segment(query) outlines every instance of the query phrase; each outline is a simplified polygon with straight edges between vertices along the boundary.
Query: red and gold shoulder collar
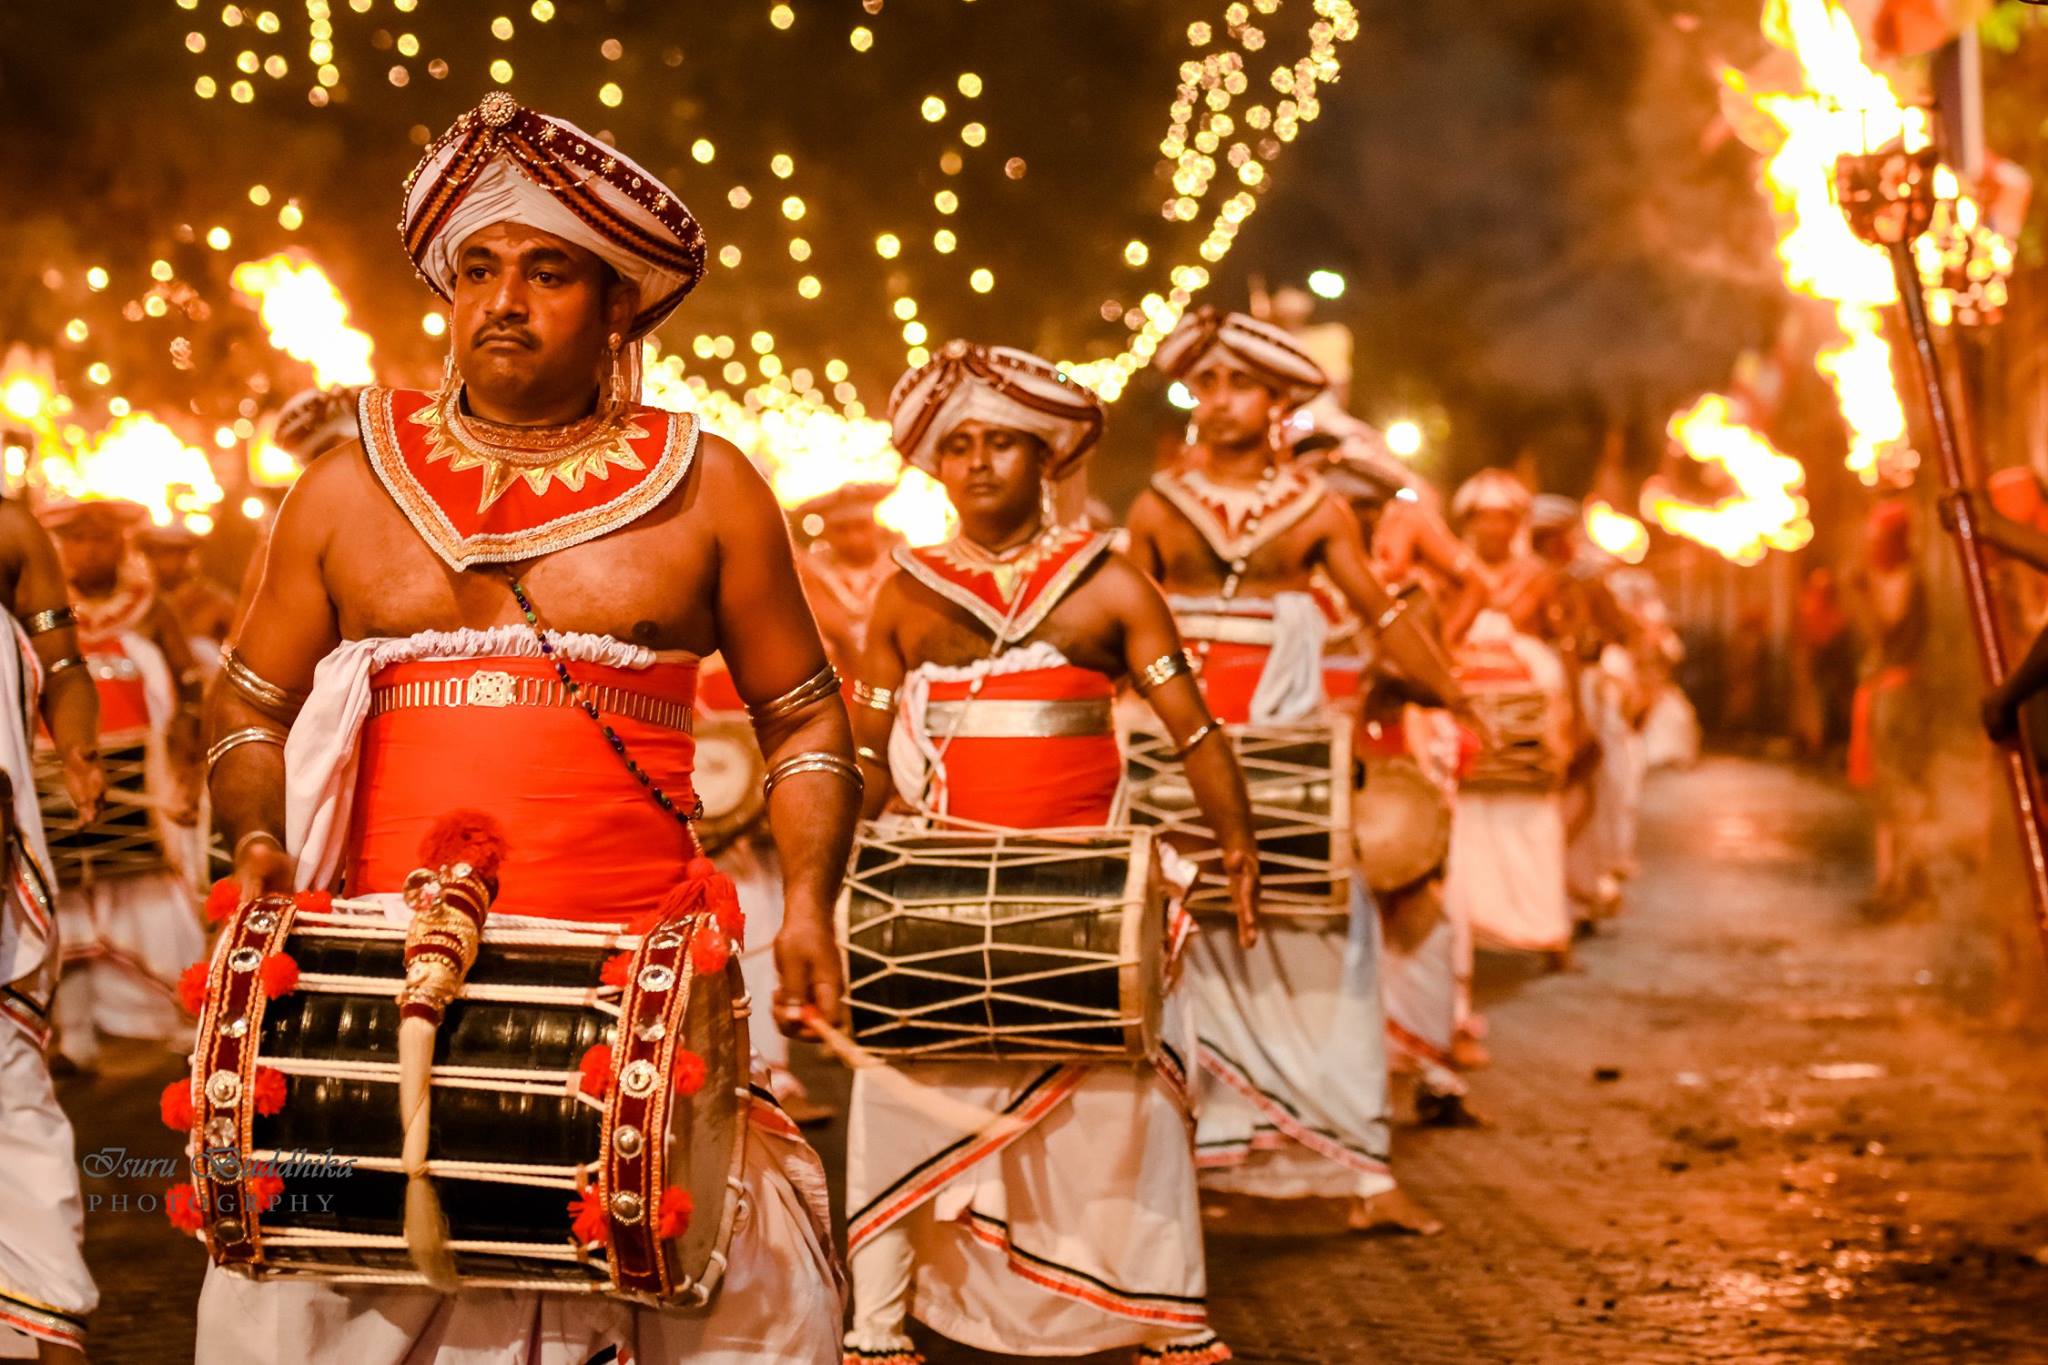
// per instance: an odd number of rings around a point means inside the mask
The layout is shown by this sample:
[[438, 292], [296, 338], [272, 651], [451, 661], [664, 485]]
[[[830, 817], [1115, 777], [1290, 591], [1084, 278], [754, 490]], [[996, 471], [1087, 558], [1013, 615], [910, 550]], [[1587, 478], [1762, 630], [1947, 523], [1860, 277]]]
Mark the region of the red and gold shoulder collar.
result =
[[659, 505], [685, 476], [695, 455], [698, 429], [692, 416], [637, 405], [621, 417], [587, 422], [548, 435], [530, 449], [500, 445], [481, 434], [507, 431], [462, 415], [455, 394], [369, 388], [362, 395], [360, 416], [364, 448], [372, 469], [419, 534], [446, 563], [457, 569], [529, 559], [584, 542], [624, 527]]
[[1065, 526], [1035, 541], [1015, 555], [999, 559], [963, 536], [926, 549], [900, 546], [894, 551], [897, 564], [920, 583], [969, 612], [1003, 645], [1021, 640], [1032, 632], [1111, 544], [1113, 534]]
[[1215, 554], [1227, 564], [1237, 564], [1317, 509], [1326, 494], [1321, 477], [1295, 464], [1274, 469], [1269, 477], [1249, 489], [1217, 483], [1197, 469], [1162, 471], [1154, 475], [1151, 486], [1195, 527]]

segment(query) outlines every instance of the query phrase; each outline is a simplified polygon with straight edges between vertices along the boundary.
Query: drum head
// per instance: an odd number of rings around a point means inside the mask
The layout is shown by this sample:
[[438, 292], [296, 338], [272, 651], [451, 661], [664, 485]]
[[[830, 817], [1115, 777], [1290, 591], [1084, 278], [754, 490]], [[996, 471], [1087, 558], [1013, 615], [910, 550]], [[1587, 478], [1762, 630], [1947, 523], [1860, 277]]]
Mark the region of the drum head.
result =
[[751, 726], [741, 721], [720, 719], [704, 723], [697, 734], [692, 784], [703, 805], [703, 815], [696, 825], [707, 852], [732, 842], [759, 818], [766, 805], [760, 787], [766, 771]]
[[1373, 891], [1393, 891], [1419, 881], [1441, 866], [1448, 852], [1451, 812], [1448, 800], [1409, 757], [1392, 757], [1368, 761], [1363, 788], [1352, 798], [1353, 834], [1358, 870]]

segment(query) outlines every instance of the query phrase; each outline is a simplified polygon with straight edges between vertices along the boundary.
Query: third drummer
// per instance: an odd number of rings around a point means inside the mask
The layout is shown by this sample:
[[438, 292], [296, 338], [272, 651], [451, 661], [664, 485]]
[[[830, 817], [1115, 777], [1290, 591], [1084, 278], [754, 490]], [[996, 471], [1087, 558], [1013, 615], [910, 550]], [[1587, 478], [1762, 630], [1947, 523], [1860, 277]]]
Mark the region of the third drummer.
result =
[[[1053, 523], [1042, 510], [1047, 484], [1074, 468], [1101, 430], [1097, 399], [1034, 355], [954, 341], [899, 383], [890, 404], [896, 446], [910, 462], [941, 480], [961, 518], [961, 534], [942, 546], [896, 552], [902, 571], [881, 589], [853, 709], [871, 816], [881, 813], [890, 777], [904, 801], [934, 817], [1008, 828], [1101, 827], [1111, 819], [1123, 769], [1109, 706], [1118, 680], [1129, 675], [1176, 738], [1203, 814], [1220, 834], [1242, 942], [1253, 940], [1258, 875], [1245, 791], [1232, 754], [1195, 686], [1170, 611], [1156, 588], [1099, 533]], [[1184, 1052], [1165, 1047], [1154, 1066], [952, 1062], [916, 1066], [919, 1082], [1026, 1123], [964, 1140], [857, 1074], [849, 1142], [848, 1198], [855, 1305], [845, 1360], [905, 1365], [918, 1358], [904, 1329], [907, 1314], [981, 1351], [1085, 1354], [1136, 1347], [1137, 1358], [1193, 1365], [1230, 1358], [1207, 1324], [1200, 1216], [1186, 1116]]]

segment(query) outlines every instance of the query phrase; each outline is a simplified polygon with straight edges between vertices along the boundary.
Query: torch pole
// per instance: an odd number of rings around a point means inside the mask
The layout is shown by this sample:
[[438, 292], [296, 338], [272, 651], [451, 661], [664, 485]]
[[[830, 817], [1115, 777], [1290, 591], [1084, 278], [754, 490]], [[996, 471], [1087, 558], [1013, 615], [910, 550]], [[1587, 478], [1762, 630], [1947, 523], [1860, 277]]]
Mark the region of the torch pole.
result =
[[[1925, 392], [1944, 488], [1952, 496], [1967, 487], [1961, 447], [1938, 357], [1910, 240], [1889, 245], [1918, 375]], [[2045, 805], [2041, 773], [2031, 757], [2027, 723], [2022, 715], [2015, 741], [2004, 746], [2002, 756], [2033, 900], [2035, 925], [2044, 947], [2048, 951], [2048, 853], [2040, 817]], [[1954, 496], [1955, 543], [1969, 605], [1979, 663], [1991, 687], [2001, 685], [2010, 669], [1990, 592], [1987, 569], [1968, 500]]]

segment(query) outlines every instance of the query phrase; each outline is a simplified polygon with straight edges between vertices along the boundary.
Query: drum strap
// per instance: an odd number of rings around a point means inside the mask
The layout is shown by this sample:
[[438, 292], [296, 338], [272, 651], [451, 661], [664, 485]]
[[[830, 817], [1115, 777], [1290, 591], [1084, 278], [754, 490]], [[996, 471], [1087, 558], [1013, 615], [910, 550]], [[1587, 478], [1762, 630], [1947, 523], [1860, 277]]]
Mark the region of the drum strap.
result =
[[627, 771], [649, 795], [654, 802], [688, 831], [694, 848], [697, 844], [694, 822], [703, 817], [702, 799], [696, 800], [688, 811], [681, 809], [629, 754], [624, 741], [604, 718], [597, 705], [572, 676], [540, 622], [529, 595], [520, 579], [509, 568], [504, 570], [506, 583], [535, 638], [542, 655], [551, 663], [562, 686], [574, 704], [598, 726], [612, 751], [618, 756]]

